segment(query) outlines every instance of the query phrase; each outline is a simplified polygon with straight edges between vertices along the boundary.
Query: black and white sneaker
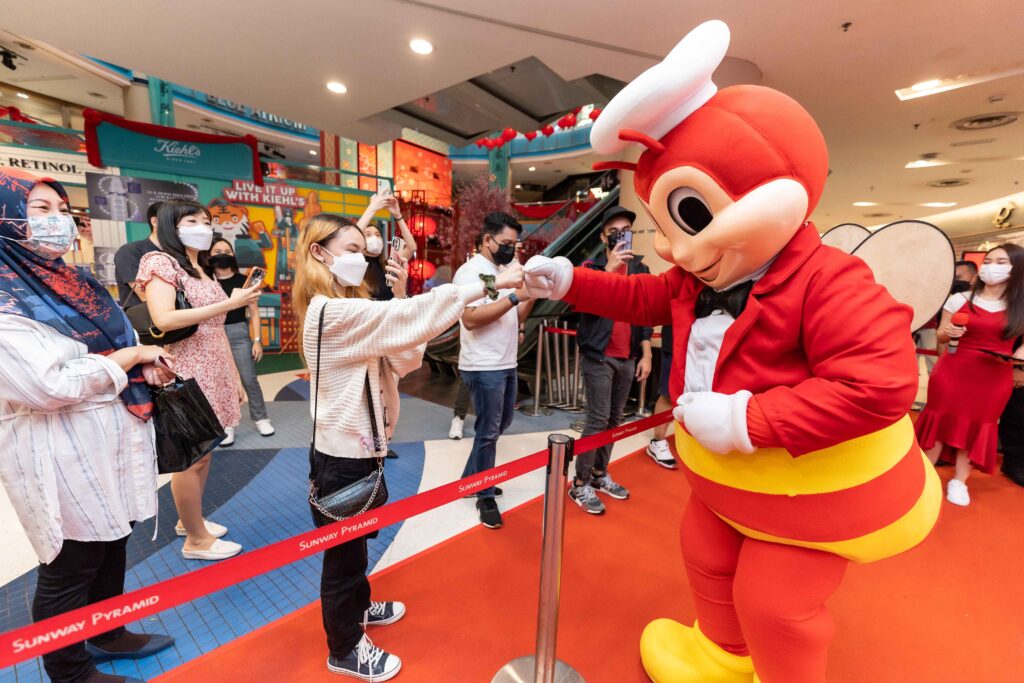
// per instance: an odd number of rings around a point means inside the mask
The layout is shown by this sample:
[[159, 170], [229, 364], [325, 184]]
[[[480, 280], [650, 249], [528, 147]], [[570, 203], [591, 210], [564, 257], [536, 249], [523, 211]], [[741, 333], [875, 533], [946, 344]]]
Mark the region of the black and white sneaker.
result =
[[338, 658], [332, 655], [327, 659], [327, 669], [333, 673], [344, 675], [366, 681], [386, 681], [395, 677], [401, 668], [401, 660], [395, 655], [388, 653], [373, 645], [371, 640], [364, 634], [362, 638], [357, 645], [349, 654], [342, 658]]
[[476, 506], [479, 511], [480, 522], [485, 527], [492, 529], [497, 529], [503, 526], [503, 521], [496, 502], [493, 498], [478, 498]]
[[403, 602], [393, 602], [371, 601], [370, 605], [365, 616], [365, 624], [368, 626], [378, 626], [391, 624], [396, 622], [402, 618], [407, 611]]
[[666, 439], [652, 439], [647, 447], [646, 452], [657, 464], [668, 469], [677, 469], [677, 464]]
[[[500, 487], [494, 486], [494, 497], [498, 497], [503, 495], [503, 491]], [[462, 497], [468, 499], [477, 497], [477, 493], [470, 493]]]

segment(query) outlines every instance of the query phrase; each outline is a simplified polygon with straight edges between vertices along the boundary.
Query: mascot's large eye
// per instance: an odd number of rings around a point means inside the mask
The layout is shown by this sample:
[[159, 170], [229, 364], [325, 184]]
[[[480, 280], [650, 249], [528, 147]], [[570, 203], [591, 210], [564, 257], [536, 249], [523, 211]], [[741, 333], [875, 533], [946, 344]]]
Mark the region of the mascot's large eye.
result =
[[713, 215], [701, 194], [691, 187], [679, 187], [671, 192], [668, 199], [668, 208], [671, 216], [678, 226], [691, 235], [695, 235], [705, 228], [713, 220]]

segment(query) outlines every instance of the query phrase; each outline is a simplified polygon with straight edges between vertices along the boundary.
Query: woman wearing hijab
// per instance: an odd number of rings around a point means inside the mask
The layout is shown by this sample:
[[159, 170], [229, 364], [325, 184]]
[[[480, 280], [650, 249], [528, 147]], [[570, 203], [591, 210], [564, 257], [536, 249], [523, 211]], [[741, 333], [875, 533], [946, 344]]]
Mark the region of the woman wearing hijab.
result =
[[[127, 539], [134, 523], [154, 516], [157, 506], [157, 476], [151, 397], [147, 384], [162, 384], [174, 377], [155, 364], [164, 353], [160, 347], [137, 345], [135, 333], [116, 302], [94, 278], [62, 260], [77, 235], [62, 185], [11, 168], [0, 170], [0, 444], [0, 479], [40, 562], [31, 616], [37, 621], [123, 594]], [[142, 658], [172, 645], [173, 639], [164, 635], [135, 634], [121, 628], [42, 656], [48, 677], [57, 682], [117, 683], [134, 679], [100, 673], [93, 662], [119, 658]]]

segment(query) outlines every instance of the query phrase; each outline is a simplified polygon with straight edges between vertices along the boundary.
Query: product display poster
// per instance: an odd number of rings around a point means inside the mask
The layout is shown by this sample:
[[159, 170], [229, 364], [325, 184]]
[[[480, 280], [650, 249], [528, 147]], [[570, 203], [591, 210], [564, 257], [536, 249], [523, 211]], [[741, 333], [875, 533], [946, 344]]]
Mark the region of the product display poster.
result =
[[114, 257], [117, 249], [110, 247], [94, 247], [96, 278], [102, 285], [116, 285]]
[[86, 172], [86, 183], [89, 200], [90, 214], [93, 219], [146, 222], [146, 210], [151, 203], [175, 199], [197, 201], [199, 195], [197, 186], [193, 184], [117, 175], [105, 175]]

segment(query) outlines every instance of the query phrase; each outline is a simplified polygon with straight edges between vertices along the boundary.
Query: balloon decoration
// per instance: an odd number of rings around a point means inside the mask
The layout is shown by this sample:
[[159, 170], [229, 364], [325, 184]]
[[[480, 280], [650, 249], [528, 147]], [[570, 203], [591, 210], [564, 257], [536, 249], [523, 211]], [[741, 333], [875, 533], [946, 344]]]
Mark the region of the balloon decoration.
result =
[[533, 140], [537, 137], [538, 133], [537, 131], [528, 131], [530, 132], [525, 132], [524, 135], [527, 139], [528, 141], [532, 141]]
[[432, 262], [421, 259], [415, 259], [408, 263], [410, 277], [419, 280], [426, 280], [433, 276], [436, 272], [436, 267]]
[[544, 126], [540, 129], [542, 134], [549, 137], [554, 134], [555, 130], [554, 126], [549, 124]]
[[562, 117], [556, 122], [558, 126], [563, 129], [570, 129], [576, 126], [577, 122], [576, 114], [570, 113]]
[[501, 135], [501, 139], [507, 142], [512, 140], [519, 134], [516, 130], [510, 127], [504, 129]]
[[596, 121], [598, 117], [599, 117], [603, 110], [596, 107], [592, 109], [588, 115], [588, 118], [593, 121]]
[[419, 237], [434, 235], [437, 231], [437, 224], [436, 219], [430, 216], [417, 215], [412, 217], [411, 223], [409, 227], [414, 236]]

